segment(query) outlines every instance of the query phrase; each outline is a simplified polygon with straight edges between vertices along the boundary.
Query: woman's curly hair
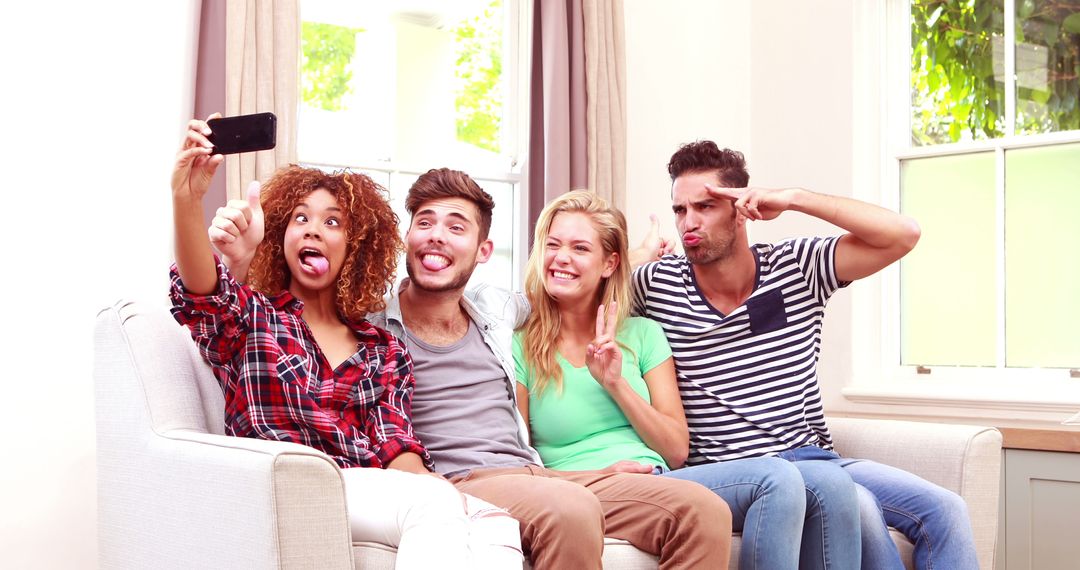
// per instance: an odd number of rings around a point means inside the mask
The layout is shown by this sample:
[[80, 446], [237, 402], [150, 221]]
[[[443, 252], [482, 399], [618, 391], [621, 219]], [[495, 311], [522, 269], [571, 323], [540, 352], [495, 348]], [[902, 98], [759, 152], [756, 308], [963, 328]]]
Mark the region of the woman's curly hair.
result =
[[286, 263], [283, 246], [285, 231], [295, 207], [310, 193], [321, 188], [332, 194], [343, 211], [342, 217], [346, 230], [345, 261], [336, 282], [336, 302], [340, 315], [351, 320], [359, 320], [369, 313], [385, 309], [383, 297], [393, 282], [399, 254], [404, 250], [398, 229], [398, 218], [387, 201], [387, 191], [365, 175], [348, 171], [328, 173], [318, 169], [290, 165], [279, 169], [261, 188], [261, 200], [265, 222], [265, 235], [254, 256], [249, 271], [249, 281], [252, 287], [266, 295], [275, 295], [289, 287], [291, 274]]

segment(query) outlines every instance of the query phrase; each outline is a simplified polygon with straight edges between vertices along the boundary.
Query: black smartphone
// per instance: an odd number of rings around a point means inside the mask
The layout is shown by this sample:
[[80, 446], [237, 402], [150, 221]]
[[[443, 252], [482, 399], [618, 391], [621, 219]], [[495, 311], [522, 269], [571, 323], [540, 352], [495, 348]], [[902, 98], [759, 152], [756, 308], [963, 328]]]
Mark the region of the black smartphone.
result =
[[212, 132], [208, 139], [213, 145], [212, 154], [231, 154], [271, 149], [276, 146], [276, 117], [272, 112], [261, 113], [211, 119], [207, 123]]

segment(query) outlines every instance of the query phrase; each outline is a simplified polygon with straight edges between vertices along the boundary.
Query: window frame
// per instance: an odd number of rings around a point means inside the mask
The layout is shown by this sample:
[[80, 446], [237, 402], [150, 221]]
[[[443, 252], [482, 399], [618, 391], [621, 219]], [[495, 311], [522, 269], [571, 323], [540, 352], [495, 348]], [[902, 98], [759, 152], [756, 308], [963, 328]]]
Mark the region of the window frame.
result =
[[[348, 168], [355, 171], [385, 174], [390, 181], [396, 176], [419, 176], [432, 168], [449, 167], [463, 170], [474, 180], [512, 185], [513, 189], [512, 226], [514, 235], [510, 239], [511, 265], [514, 269], [510, 285], [512, 290], [520, 290], [523, 285], [523, 275], [528, 256], [528, 184], [522, 168], [528, 150], [530, 44], [532, 24], [532, 0], [502, 0], [505, 8], [505, 30], [509, 37], [506, 41], [505, 61], [513, 65], [504, 65], [506, 101], [516, 102], [504, 117], [510, 135], [504, 138], [507, 148], [500, 153], [503, 160], [471, 164], [447, 164], [442, 162], [424, 165], [388, 157], [363, 157], [351, 162], [321, 159], [317, 157], [299, 157], [299, 162], [304, 166], [331, 170]], [[500, 169], [498, 164], [506, 164], [505, 169]]]
[[[898, 263], [882, 271], [879, 286], [852, 289], [852, 331], [879, 331], [870, 335], [851, 335], [853, 380], [840, 391], [847, 400], [861, 404], [889, 406], [895, 414], [895, 405], [919, 405], [934, 415], [1060, 421], [1080, 408], [1080, 369], [1004, 368], [1004, 287], [998, 287], [998, 366], [994, 368], [901, 365], [900, 268]], [[1016, 93], [1010, 80], [1006, 85], [1006, 122], [1009, 135], [997, 139], [915, 147], [910, 146], [910, 0], [891, 0], [854, 4], [854, 163], [855, 197], [899, 211], [901, 168], [903, 160], [994, 151], [996, 163], [996, 204], [997, 260], [1004, 258], [1004, 155], [1007, 150], [1080, 142], [1080, 130], [1032, 135], [1014, 135]], [[1014, 43], [1015, 0], [1005, 0], [1006, 46]], [[1015, 54], [1006, 49], [1006, 78], [1015, 75]], [[998, 263], [998, 283], [1004, 283], [1004, 263]]]

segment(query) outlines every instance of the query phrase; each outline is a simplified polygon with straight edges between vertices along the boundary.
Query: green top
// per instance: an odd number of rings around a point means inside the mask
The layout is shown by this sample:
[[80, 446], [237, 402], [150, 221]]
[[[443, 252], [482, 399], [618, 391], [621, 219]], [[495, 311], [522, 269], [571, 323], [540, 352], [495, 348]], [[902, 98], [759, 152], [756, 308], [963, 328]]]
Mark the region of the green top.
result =
[[[583, 470], [600, 469], [621, 460], [631, 460], [650, 465], [665, 465], [663, 458], [645, 444], [618, 405], [591, 375], [585, 366], [576, 368], [558, 354], [557, 359], [563, 374], [563, 388], [561, 393], [551, 385], [541, 394], [529, 393], [529, 419], [533, 446], [539, 453], [546, 467], [559, 470]], [[623, 352], [622, 374], [636, 393], [651, 403], [650, 395], [643, 375], [672, 356], [671, 350], [661, 327], [651, 319], [632, 316], [625, 321], [616, 337]], [[528, 389], [535, 379], [527, 372], [523, 352], [523, 332], [514, 335], [513, 350], [517, 381]]]

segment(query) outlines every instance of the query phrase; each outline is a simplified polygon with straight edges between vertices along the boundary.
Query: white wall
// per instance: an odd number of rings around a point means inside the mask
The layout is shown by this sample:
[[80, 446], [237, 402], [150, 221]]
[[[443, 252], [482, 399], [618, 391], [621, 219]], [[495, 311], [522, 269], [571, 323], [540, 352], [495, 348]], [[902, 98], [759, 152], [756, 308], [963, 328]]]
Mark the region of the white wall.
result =
[[96, 310], [123, 296], [165, 302], [171, 247], [170, 167], [184, 125], [191, 112], [194, 43], [199, 1], [63, 3], [16, 2], [4, 8], [5, 33], [0, 35], [4, 80], [0, 108], [4, 108], [3, 133], [5, 220], [0, 226], [0, 240], [9, 252], [0, 287], [0, 298], [5, 300], [3, 353], [4, 407], [0, 418], [4, 463], [0, 476], [0, 566], [8, 568], [94, 568], [96, 559], [94, 436], [91, 338]]
[[[841, 196], [853, 196], [853, 3], [824, 0], [793, 2], [780, 0], [734, 1], [677, 0], [670, 2], [626, 2], [628, 157], [627, 215], [633, 244], [646, 232], [649, 213], [659, 213], [665, 235], [675, 238], [666, 163], [679, 144], [705, 138], [745, 153], [753, 185], [768, 187], [797, 186]], [[851, 377], [851, 293], [843, 291], [831, 300], [825, 325], [820, 377], [826, 408], [845, 404], [839, 391]], [[799, 235], [835, 235], [839, 230], [813, 218], [787, 213], [775, 221], [753, 223], [750, 229], [751, 240], [768, 241]], [[854, 287], [875, 288], [872, 278]]]
[[698, 139], [712, 139], [724, 146], [748, 150], [752, 136], [751, 103], [751, 7], [749, 1], [678, 0], [671, 2], [625, 2], [627, 87], [627, 214], [631, 243], [636, 243], [648, 228], [650, 212], [658, 214], [664, 235], [675, 237], [670, 198], [670, 181], [666, 168], [667, 161], [680, 144]]
[[[799, 186], [824, 193], [854, 197], [852, 169], [853, 158], [852, 121], [853, 100], [852, 3], [827, 0], [796, 2], [777, 0], [756, 0], [751, 18], [752, 40], [751, 114], [753, 139], [748, 155], [752, 185], [767, 187]], [[840, 392], [852, 376], [852, 291], [876, 287], [877, 276], [856, 283], [831, 298], [824, 323], [822, 356], [819, 365], [819, 379], [825, 409], [831, 410], [846, 403]], [[752, 222], [751, 239], [769, 241], [803, 235], [838, 235], [842, 230], [814, 218], [789, 212], [772, 222]]]

